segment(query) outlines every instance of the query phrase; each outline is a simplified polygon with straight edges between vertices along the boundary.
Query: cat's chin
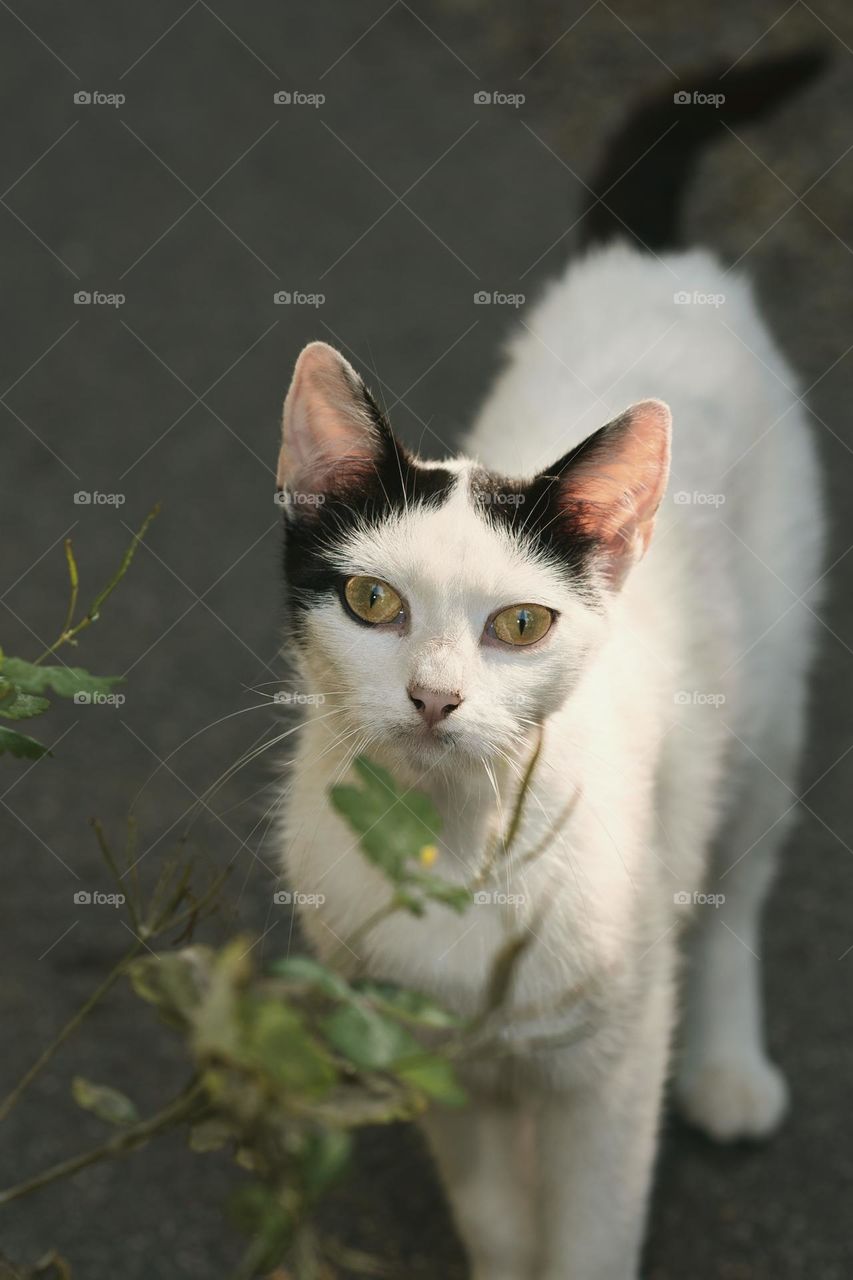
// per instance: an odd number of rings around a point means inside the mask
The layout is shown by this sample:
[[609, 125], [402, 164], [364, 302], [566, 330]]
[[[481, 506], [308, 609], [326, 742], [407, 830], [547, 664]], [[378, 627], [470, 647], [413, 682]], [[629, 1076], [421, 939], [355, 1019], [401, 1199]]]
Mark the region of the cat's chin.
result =
[[419, 766], [423, 768], [434, 768], [444, 763], [458, 769], [468, 764], [481, 763], [483, 756], [492, 754], [476, 735], [447, 727], [441, 727], [432, 730], [403, 726], [390, 737], [387, 744], [392, 751], [397, 753], [411, 766]]

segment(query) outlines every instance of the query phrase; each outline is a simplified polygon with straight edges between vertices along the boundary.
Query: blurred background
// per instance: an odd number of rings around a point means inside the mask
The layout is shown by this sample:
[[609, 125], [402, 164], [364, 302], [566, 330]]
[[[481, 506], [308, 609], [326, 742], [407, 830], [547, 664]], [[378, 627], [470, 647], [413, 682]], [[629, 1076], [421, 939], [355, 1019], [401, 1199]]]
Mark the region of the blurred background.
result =
[[[767, 1148], [717, 1150], [668, 1115], [644, 1271], [649, 1280], [846, 1280], [853, 1272], [849, 1218], [853, 1149], [848, 1141], [853, 873], [850, 827], [851, 447], [847, 407], [853, 395], [849, 194], [853, 175], [853, 15], [843, 0], [718, 0], [559, 1], [325, 0], [116, 3], [1, 2], [3, 134], [0, 210], [4, 337], [0, 353], [0, 644], [32, 659], [59, 631], [66, 597], [62, 537], [73, 536], [87, 602], [155, 501], [164, 506], [130, 574], [71, 660], [98, 672], [127, 674], [123, 706], [56, 706], [48, 735], [55, 755], [31, 768], [3, 757], [0, 790], [3, 919], [0, 934], [2, 1093], [127, 947], [126, 927], [112, 908], [74, 903], [76, 890], [109, 889], [87, 819], [97, 814], [117, 841], [133, 801], [149, 870], [155, 869], [201, 793], [238, 757], [282, 728], [270, 702], [281, 674], [280, 513], [273, 500], [280, 406], [298, 349], [314, 337], [335, 343], [381, 392], [400, 436], [429, 456], [459, 438], [497, 366], [501, 345], [520, 321], [512, 305], [475, 305], [478, 290], [532, 296], [571, 254], [587, 176], [628, 103], [678, 70], [820, 43], [832, 57], [826, 75], [776, 115], [709, 150], [690, 194], [690, 232], [751, 275], [774, 331], [807, 390], [827, 480], [832, 536], [801, 816], [773, 900], [766, 940], [771, 1046], [793, 1083], [793, 1116]], [[82, 1278], [193, 1280], [226, 1275], [240, 1246], [221, 1209], [234, 1176], [227, 1159], [190, 1156], [176, 1136], [112, 1166], [101, 1166], [0, 1213], [0, 1250], [23, 1262], [56, 1245]], [[102, 1126], [72, 1105], [66, 1081], [76, 1072], [121, 1084], [147, 1109], [184, 1076], [180, 1049], [144, 1006], [117, 991], [0, 1130], [2, 1186], [101, 1139]], [[357, 1172], [327, 1210], [330, 1230], [391, 1260], [394, 1276], [462, 1280], [466, 1268], [417, 1135], [394, 1129], [364, 1139]], [[287, 950], [292, 923], [273, 903], [275, 852], [267, 833], [284, 746], [255, 760], [219, 791], [194, 828], [219, 865], [234, 860], [227, 915], [210, 928], [212, 938], [247, 929], [270, 956]], [[524, 101], [477, 103], [476, 94], [523, 95]]]

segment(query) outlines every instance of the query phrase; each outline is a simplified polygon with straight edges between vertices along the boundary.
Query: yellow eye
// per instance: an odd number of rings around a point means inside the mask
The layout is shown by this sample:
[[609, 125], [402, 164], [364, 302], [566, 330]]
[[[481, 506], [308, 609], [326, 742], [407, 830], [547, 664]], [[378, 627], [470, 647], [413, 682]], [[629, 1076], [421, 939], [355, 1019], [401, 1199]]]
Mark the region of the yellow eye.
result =
[[394, 622], [403, 610], [403, 603], [397, 592], [385, 582], [366, 576], [357, 576], [349, 579], [345, 584], [344, 591], [346, 601], [353, 613], [364, 621], [375, 624]]
[[490, 628], [496, 637], [504, 643], [515, 646], [528, 646], [540, 639], [547, 633], [553, 623], [553, 614], [547, 607], [534, 604], [520, 604], [508, 608], [502, 611], [494, 618]]

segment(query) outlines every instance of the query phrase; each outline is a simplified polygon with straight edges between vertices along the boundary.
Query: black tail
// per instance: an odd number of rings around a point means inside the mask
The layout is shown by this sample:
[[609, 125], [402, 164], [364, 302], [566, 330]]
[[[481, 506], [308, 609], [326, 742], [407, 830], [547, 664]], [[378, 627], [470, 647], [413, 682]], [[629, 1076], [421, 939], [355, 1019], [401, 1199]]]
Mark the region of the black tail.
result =
[[[686, 75], [638, 104], [610, 142], [601, 165], [590, 186], [592, 191], [580, 232], [583, 246], [598, 245], [619, 237], [632, 238], [648, 250], [665, 251], [681, 247], [680, 237], [682, 204], [697, 161], [706, 146], [729, 135], [725, 127], [759, 119], [816, 77], [828, 60], [825, 50], [814, 48], [727, 70], [723, 66], [692, 76]], [[723, 95], [723, 101], [715, 106], [710, 95]]]

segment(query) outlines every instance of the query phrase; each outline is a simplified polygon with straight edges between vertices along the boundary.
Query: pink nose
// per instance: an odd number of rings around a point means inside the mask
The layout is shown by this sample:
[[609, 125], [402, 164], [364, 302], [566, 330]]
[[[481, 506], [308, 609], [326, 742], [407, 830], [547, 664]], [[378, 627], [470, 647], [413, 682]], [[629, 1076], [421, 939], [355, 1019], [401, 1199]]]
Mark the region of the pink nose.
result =
[[418, 685], [411, 685], [408, 689], [409, 698], [428, 726], [433, 727], [457, 708], [463, 700], [459, 694], [430, 690]]

